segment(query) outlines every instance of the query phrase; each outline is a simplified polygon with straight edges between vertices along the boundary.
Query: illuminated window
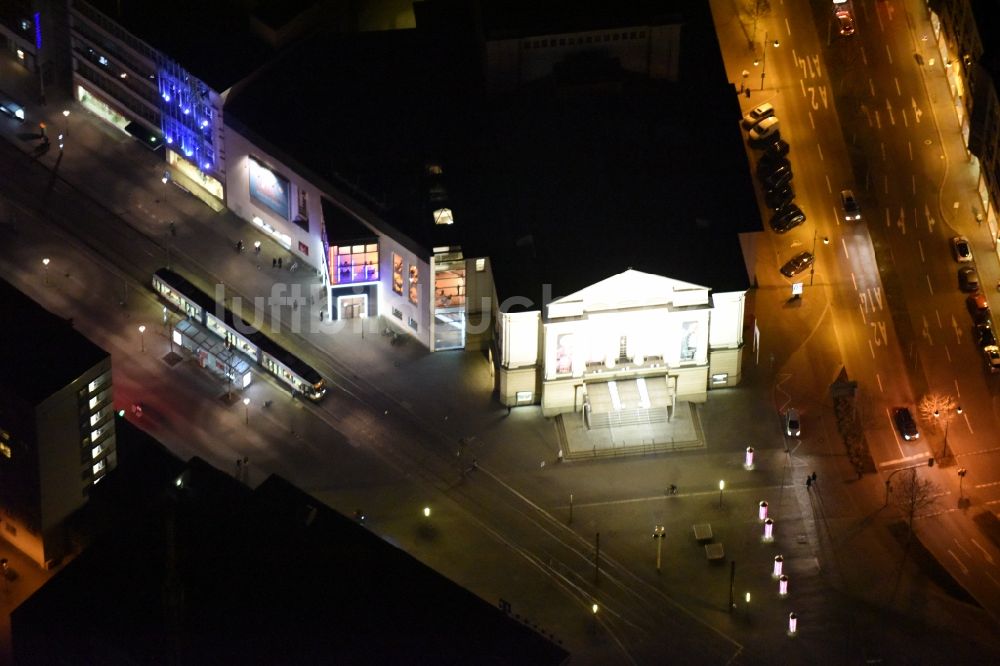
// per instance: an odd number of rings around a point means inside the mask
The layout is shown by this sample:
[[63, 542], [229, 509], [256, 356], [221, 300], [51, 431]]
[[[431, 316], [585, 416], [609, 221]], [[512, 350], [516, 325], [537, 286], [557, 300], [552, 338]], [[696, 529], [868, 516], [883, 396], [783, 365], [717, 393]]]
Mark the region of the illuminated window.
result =
[[331, 251], [335, 267], [332, 273], [332, 283], [337, 284], [378, 281], [379, 277], [379, 256], [377, 243], [346, 246], [334, 246]]
[[12, 455], [11, 448], [5, 443], [0, 443], [0, 454], [1, 454], [8, 459], [10, 459]]
[[92, 449], [92, 459], [95, 459], [99, 457], [103, 450], [103, 448], [100, 444]]
[[451, 209], [447, 208], [440, 208], [442, 209], [435, 210], [433, 214], [434, 222], [437, 225], [450, 225], [454, 223], [453, 215]]
[[93, 393], [104, 385], [109, 381], [110, 377], [110, 373], [105, 373], [100, 376], [88, 384], [88, 388], [89, 392]]
[[483, 272], [485, 269], [485, 258], [477, 258], [476, 261], [475, 268], [477, 272]]
[[97, 463], [93, 465], [92, 470], [93, 474], [96, 475], [100, 473], [105, 469], [106, 465], [106, 461], [102, 460], [97, 462]]

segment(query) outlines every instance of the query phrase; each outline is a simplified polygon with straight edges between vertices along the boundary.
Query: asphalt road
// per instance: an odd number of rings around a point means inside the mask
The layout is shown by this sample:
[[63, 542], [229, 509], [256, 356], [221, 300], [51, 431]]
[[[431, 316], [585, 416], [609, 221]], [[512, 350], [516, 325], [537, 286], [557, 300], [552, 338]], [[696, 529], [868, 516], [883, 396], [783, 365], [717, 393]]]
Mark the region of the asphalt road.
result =
[[[995, 617], [1000, 617], [1000, 550], [973, 520], [1000, 500], [997, 436], [997, 377], [987, 374], [971, 333], [972, 323], [957, 284], [957, 263], [950, 257], [949, 238], [964, 233], [972, 242], [983, 285], [992, 285], [997, 266], [991, 238], [976, 222], [968, 166], [950, 99], [943, 99], [940, 68], [932, 70], [932, 42], [923, 40], [926, 18], [919, 3], [855, 1], [857, 34], [844, 38], [829, 30], [833, 9], [823, 3], [775, 5], [760, 27], [781, 45], [768, 44], [766, 88], [743, 102], [744, 109], [768, 100], [776, 106], [784, 138], [791, 143], [796, 199], [810, 220], [784, 237], [769, 232], [775, 259], [759, 276], [762, 288], [787, 289], [792, 281], [806, 282], [803, 302], [813, 299], [830, 304], [820, 312], [798, 317], [802, 303], [791, 302], [785, 313], [785, 325], [805, 329], [800, 346], [815, 372], [829, 381], [842, 365], [859, 384], [865, 431], [883, 478], [902, 467], [919, 466], [918, 475], [935, 483], [936, 503], [918, 514], [918, 533], [942, 565]], [[793, 379], [776, 389], [776, 406], [817, 399], [822, 382]], [[786, 281], [776, 270], [792, 253], [815, 248], [817, 259], [813, 287], [808, 273]], [[963, 412], [945, 413], [939, 421], [919, 417], [918, 402], [931, 392], [951, 397]], [[918, 441], [904, 442], [892, 423], [891, 408], [902, 405], [911, 407], [923, 435]], [[841, 189], [852, 189], [861, 201], [864, 223], [844, 222], [838, 196]], [[746, 44], [722, 46], [731, 72], [747, 66]], [[958, 468], [968, 468], [960, 503]], [[931, 456], [940, 463], [933, 470], [925, 466]], [[952, 459], [944, 456], [945, 433]], [[992, 304], [999, 305], [991, 289], [986, 290]]]

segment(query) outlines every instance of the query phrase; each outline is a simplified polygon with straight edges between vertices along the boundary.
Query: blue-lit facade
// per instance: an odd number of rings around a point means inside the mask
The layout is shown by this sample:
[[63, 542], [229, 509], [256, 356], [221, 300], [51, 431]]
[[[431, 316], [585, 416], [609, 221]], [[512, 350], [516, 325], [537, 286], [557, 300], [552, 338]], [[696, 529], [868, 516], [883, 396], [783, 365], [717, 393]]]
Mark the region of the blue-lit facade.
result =
[[216, 133], [217, 129], [215, 122], [217, 114], [212, 101], [215, 96], [207, 85], [192, 76], [177, 64], [164, 59], [159, 65], [157, 75], [160, 98], [161, 128], [166, 146], [180, 154], [204, 173], [214, 172], [217, 167]]

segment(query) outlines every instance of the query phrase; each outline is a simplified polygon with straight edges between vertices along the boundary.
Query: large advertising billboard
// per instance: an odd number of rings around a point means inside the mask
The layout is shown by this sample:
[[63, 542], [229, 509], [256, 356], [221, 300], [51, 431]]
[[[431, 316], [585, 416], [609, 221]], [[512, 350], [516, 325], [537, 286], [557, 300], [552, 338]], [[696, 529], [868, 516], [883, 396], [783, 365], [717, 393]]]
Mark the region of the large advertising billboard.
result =
[[290, 219], [290, 184], [287, 179], [275, 173], [262, 163], [251, 157], [249, 161], [250, 166], [249, 181], [250, 196], [253, 201], [270, 209], [286, 220]]

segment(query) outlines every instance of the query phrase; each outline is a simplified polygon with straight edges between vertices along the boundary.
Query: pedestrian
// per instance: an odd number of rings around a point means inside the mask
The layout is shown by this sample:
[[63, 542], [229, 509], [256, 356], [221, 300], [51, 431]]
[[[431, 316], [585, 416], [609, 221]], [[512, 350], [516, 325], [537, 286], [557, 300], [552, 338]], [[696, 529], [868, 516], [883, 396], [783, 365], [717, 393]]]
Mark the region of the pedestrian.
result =
[[320, 310], [319, 314], [319, 318], [322, 323], [324, 320], [325, 311], [321, 310]]
[[749, 99], [751, 96], [751, 89], [748, 87], [747, 87], [744, 92], [745, 92], [745, 96]]
[[812, 478], [808, 476], [807, 475], [806, 483], [807, 489], [811, 489], [812, 482]]
[[282, 268], [282, 258], [279, 257], [277, 260], [277, 266], [279, 269]]
[[676, 495], [677, 491], [677, 486], [674, 484], [670, 484], [669, 489], [669, 494], [672, 495]]
[[293, 302], [293, 310], [297, 310], [298, 306], [298, 302], [299, 301], [295, 300]]
[[811, 473], [811, 480], [812, 482], [816, 482], [817, 478], [817, 475], [815, 471]]
[[272, 258], [272, 268], [276, 268], [277, 266], [277, 260], [276, 258]]

